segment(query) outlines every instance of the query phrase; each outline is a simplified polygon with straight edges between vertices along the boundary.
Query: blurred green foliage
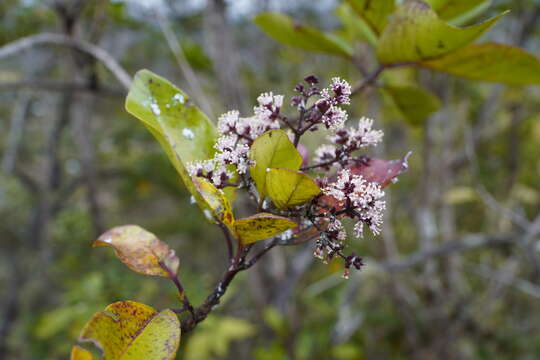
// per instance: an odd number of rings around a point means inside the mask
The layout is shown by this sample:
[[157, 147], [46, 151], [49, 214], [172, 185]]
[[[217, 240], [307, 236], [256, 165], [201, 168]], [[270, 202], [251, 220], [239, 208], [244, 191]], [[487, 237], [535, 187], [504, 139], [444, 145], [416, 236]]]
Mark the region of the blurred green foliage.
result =
[[[227, 294], [228, 301], [193, 333], [183, 338], [178, 359], [432, 359], [444, 346], [439, 339], [453, 339], [444, 358], [493, 359], [536, 359], [540, 353], [540, 310], [537, 297], [519, 289], [519, 283], [499, 284], [496, 277], [483, 276], [479, 264], [498, 271], [517, 250], [475, 251], [462, 255], [463, 277], [457, 285], [444, 277], [449, 263], [439, 260], [437, 282], [426, 287], [427, 269], [419, 266], [388, 274], [369, 262], [357, 280], [343, 282], [339, 265], [312, 264], [306, 272], [295, 273], [300, 249], [282, 249], [248, 276], [240, 277]], [[466, 234], [518, 233], [521, 229], [496, 205], [487, 205], [483, 190], [494, 196], [496, 203], [529, 220], [539, 212], [540, 140], [540, 95], [538, 87], [517, 87], [475, 82], [417, 68], [411, 71], [389, 70], [382, 81], [398, 94], [370, 92], [350, 105], [351, 119], [366, 114], [376, 117], [376, 125], [386, 131], [386, 156], [397, 158], [411, 148], [410, 172], [391, 188], [391, 222], [401, 256], [418, 251], [421, 230], [416, 219], [419, 209], [428, 204], [436, 219], [436, 242], [444, 242], [440, 230], [450, 218], [455, 239]], [[164, 279], [148, 278], [125, 270], [110, 251], [90, 248], [97, 235], [84, 186], [65, 197], [63, 190], [81, 175], [81, 158], [71, 129], [62, 135], [59, 156], [64, 186], [54, 193], [33, 192], [17, 175], [1, 172], [0, 190], [0, 312], [9, 309], [11, 296], [17, 288], [17, 318], [4, 338], [9, 350], [6, 359], [65, 359], [82, 326], [95, 313], [116, 300], [131, 299], [163, 309], [177, 302], [175, 289]], [[115, 90], [113, 95], [98, 90], [92, 113], [91, 137], [99, 169], [112, 171], [98, 178], [101, 211], [106, 227], [133, 222], [151, 230], [178, 252], [184, 284], [193, 303], [201, 303], [223, 271], [226, 247], [217, 228], [208, 225], [154, 139], [123, 110], [123, 95], [113, 77], [98, 65], [99, 85]], [[31, 105], [17, 168], [44, 186], [48, 175], [47, 155], [50, 132], [57, 122], [65, 93], [37, 86], [45, 80], [64, 82], [79, 81], [83, 70], [70, 77], [60, 60], [71, 59], [63, 49], [39, 47], [0, 62], [0, 85], [31, 79], [36, 87], [0, 89], [0, 125], [7, 130], [21, 94], [30, 94]], [[250, 107], [258, 93], [269, 90], [290, 95], [296, 81], [313, 72], [324, 80], [340, 75], [353, 83], [362, 77], [349, 60], [282, 46], [266, 37], [251, 20], [255, 14], [268, 8], [239, 9], [229, 1], [229, 22], [241, 61], [239, 83]], [[140, 68], [150, 68], [183, 87], [187, 85], [150, 9], [129, 1], [96, 2], [87, 8], [79, 22], [78, 32], [83, 38], [100, 28], [100, 43], [133, 74]], [[352, 6], [360, 1], [333, 3], [329, 9], [304, 0], [282, 7], [294, 21], [312, 25], [307, 37], [318, 42], [323, 31], [331, 35], [331, 52], [360, 54], [367, 67], [377, 65], [372, 45], [379, 41], [366, 23], [355, 22]], [[194, 2], [184, 8], [173, 4], [168, 10], [188, 63], [197, 73], [206, 95], [216, 110], [240, 107], [222, 99], [216, 74], [221, 65], [206, 44], [204, 23], [207, 9]], [[449, 7], [438, 15], [456, 25], [469, 25], [512, 9], [485, 39], [520, 46], [537, 56], [540, 45], [538, 25], [529, 28], [522, 42], [518, 36], [523, 24], [540, 7], [535, 0], [495, 1], [453, 2], [468, 9], [459, 16]], [[0, 1], [0, 45], [40, 32], [62, 32], [62, 24], [51, 2], [8, 0]], [[47, 222], [45, 242], [35, 247], [32, 223], [45, 196], [61, 199], [62, 205]], [[383, 239], [369, 239], [350, 243], [351, 249], [371, 259], [386, 259]], [[464, 152], [467, 138], [474, 129], [481, 129], [474, 167]], [[532, 284], [538, 279], [530, 262], [522, 261], [516, 275]], [[490, 71], [527, 79], [531, 72], [521, 74], [519, 64]], [[449, 153], [456, 156], [449, 175], [431, 164], [448, 161]], [[359, 321], [351, 333], [340, 327], [344, 319]], [[322, 140], [314, 133], [305, 143], [312, 149]], [[9, 132], [0, 134], [0, 149], [7, 149]], [[288, 27], [279, 29], [279, 36], [287, 36]], [[425, 194], [434, 185], [436, 194]], [[430, 112], [419, 105], [430, 104]], [[441, 1], [429, 1], [436, 8]], [[77, 102], [71, 112], [77, 114]]]

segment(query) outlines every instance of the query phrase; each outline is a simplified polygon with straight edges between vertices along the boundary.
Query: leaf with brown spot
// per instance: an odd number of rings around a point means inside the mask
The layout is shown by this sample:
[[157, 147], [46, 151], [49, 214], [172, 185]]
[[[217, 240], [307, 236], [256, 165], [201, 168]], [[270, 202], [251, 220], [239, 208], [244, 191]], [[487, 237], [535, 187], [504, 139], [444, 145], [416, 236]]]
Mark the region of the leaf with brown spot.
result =
[[492, 27], [506, 12], [478, 24], [461, 28], [450, 25], [438, 18], [437, 14], [424, 2], [417, 0], [406, 0], [398, 6], [390, 18], [380, 37], [377, 47], [377, 56], [380, 62], [386, 65], [407, 62], [417, 62], [425, 60], [435, 59], [458, 50], [473, 42]]
[[76, 345], [72, 347], [71, 355], [70, 356], [70, 360], [93, 360], [93, 356], [92, 353], [81, 347]]
[[536, 85], [540, 84], [540, 57], [539, 57], [520, 48], [502, 44], [494, 43], [484, 43], [482, 44], [472, 44], [456, 52], [437, 59], [421, 62], [419, 65], [438, 71], [473, 80], [503, 83], [513, 85]]
[[296, 223], [287, 218], [267, 213], [260, 213], [250, 217], [237, 220], [235, 223], [234, 228], [236, 234], [243, 244], [247, 244], [266, 239], [279, 234], [289, 229], [297, 227]]
[[155, 235], [136, 225], [126, 225], [113, 228], [102, 235], [93, 243], [93, 247], [100, 246], [110, 246], [114, 249], [116, 256], [132, 270], [142, 274], [156, 276], [169, 277], [168, 273], [159, 263], [163, 263], [176, 275], [179, 265], [179, 260], [174, 251], [165, 243], [158, 239]]
[[159, 312], [147, 305], [131, 301], [120, 301], [107, 306], [104, 311], [96, 313], [83, 329], [79, 341], [84, 342], [92, 342], [103, 351], [103, 360], [170, 360], [175, 358], [180, 340], [180, 324], [176, 315], [169, 309]]

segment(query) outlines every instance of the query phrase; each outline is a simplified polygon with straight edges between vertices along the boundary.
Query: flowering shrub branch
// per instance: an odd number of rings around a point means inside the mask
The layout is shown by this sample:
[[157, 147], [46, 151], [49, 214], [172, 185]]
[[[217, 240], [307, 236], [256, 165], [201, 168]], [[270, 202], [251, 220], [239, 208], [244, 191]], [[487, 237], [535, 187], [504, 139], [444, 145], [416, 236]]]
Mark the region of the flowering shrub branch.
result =
[[[369, 157], [358, 152], [382, 142], [383, 132], [373, 128], [373, 119], [361, 118], [355, 126], [345, 126], [349, 116], [343, 107], [350, 104], [353, 91], [345, 79], [333, 78], [327, 87], [319, 87], [319, 79], [312, 74], [294, 87], [296, 94], [287, 103], [284, 96], [270, 92], [259, 95], [252, 115], [243, 118], [236, 109], [223, 114], [215, 127], [202, 112], [191, 104], [187, 95], [163, 78], [144, 70], [138, 73], [126, 102], [127, 110], [141, 120], [159, 141], [196, 202], [208, 219], [222, 229], [228, 263], [221, 279], [201, 305], [193, 306], [178, 275], [179, 259], [173, 250], [151, 233], [135, 225], [116, 227], [103, 234], [93, 245], [112, 247], [119, 259], [131, 269], [142, 274], [169, 278], [177, 288], [181, 307], [158, 312], [141, 303], [121, 302], [111, 305], [112, 313], [121, 313], [124, 307], [136, 312], [156, 313], [169, 321], [170, 338], [179, 338], [179, 333], [192, 331], [218, 304], [237, 274], [252, 267], [276, 246], [301, 244], [308, 241], [315, 242], [314, 256], [327, 262], [337, 257], [343, 261], [343, 277], [348, 278], [351, 269], [362, 269], [362, 258], [354, 252], [347, 253], [347, 234], [345, 222], [354, 222], [352, 233], [356, 238], [362, 238], [366, 227], [376, 236], [380, 233], [385, 205], [383, 188], [394, 181], [407, 167], [407, 158], [390, 161]], [[252, 216], [236, 220], [232, 204], [238, 192], [245, 192], [251, 201]], [[325, 131], [328, 143], [317, 147], [312, 157], [302, 143], [303, 136], [316, 131]], [[83, 332], [83, 338], [99, 343], [107, 341], [106, 334], [95, 334], [101, 320], [92, 319]], [[285, 115], [285, 103], [297, 111], [295, 116]], [[264, 241], [264, 246], [255, 246], [255, 242]], [[179, 316], [180, 320], [171, 318], [171, 313]], [[120, 325], [127, 329], [131, 325]]]

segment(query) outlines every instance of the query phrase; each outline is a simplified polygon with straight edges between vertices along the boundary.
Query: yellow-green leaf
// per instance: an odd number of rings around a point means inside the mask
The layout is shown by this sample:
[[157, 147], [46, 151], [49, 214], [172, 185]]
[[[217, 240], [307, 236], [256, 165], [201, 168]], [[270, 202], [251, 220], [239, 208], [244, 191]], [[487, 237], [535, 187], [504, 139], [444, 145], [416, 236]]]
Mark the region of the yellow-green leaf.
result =
[[170, 360], [175, 358], [180, 340], [180, 324], [176, 315], [170, 310], [157, 311], [151, 307], [143, 304], [131, 301], [120, 301], [106, 307], [105, 311], [96, 313], [83, 329], [79, 341], [91, 341], [103, 351], [103, 360]]
[[269, 169], [267, 176], [267, 190], [269, 196], [278, 208], [283, 209], [304, 204], [315, 196], [320, 193], [320, 189], [312, 179], [304, 173], [287, 169]]
[[237, 220], [234, 225], [234, 229], [237, 236], [243, 244], [247, 244], [266, 239], [298, 226], [296, 223], [287, 218], [267, 213], [260, 213], [250, 217]]
[[506, 13], [501, 14], [482, 23], [476, 25], [460, 28], [450, 25], [439, 19], [436, 13], [425, 3], [418, 0], [406, 0], [403, 4], [399, 5], [381, 35], [377, 48], [377, 56], [383, 64], [392, 64], [406, 62], [415, 62], [437, 58], [457, 50], [469, 44], [478, 38]]
[[435, 60], [427, 61], [420, 63], [420, 65], [439, 71], [468, 79], [492, 82], [499, 82], [514, 85], [533, 85], [540, 84], [540, 59], [522, 49], [516, 47], [494, 43], [483, 43], [470, 45], [456, 52]]
[[483, 12], [490, 6], [492, 0], [425, 0], [437, 13], [440, 18], [456, 25], [462, 24]]
[[354, 12], [351, 6], [347, 2], [343, 2], [337, 7], [335, 12], [337, 17], [338, 17], [344, 27], [347, 36], [354, 41], [366, 41], [373, 45], [374, 45], [378, 42], [377, 36], [366, 22]]
[[395, 0], [347, 0], [353, 10], [370, 28], [373, 33], [378, 37], [386, 25], [390, 14], [395, 10]]
[[281, 130], [271, 130], [261, 135], [255, 140], [250, 149], [250, 158], [256, 162], [254, 166], [250, 167], [250, 174], [255, 182], [259, 195], [263, 198], [267, 195], [266, 184], [267, 169], [272, 168], [284, 168], [294, 170], [299, 170], [302, 163], [302, 157], [290, 140], [285, 131]]
[[113, 228], [102, 235], [93, 243], [93, 246], [110, 246], [114, 249], [116, 256], [132, 270], [142, 274], [156, 276], [168, 277], [168, 273], [162, 267], [160, 263], [164, 264], [176, 275], [179, 265], [179, 260], [174, 251], [165, 243], [158, 239], [155, 235], [136, 225], [126, 225]]
[[197, 189], [209, 206], [210, 214], [205, 211], [205, 215], [211, 219], [224, 224], [231, 229], [234, 222], [234, 218], [231, 206], [223, 191], [215, 187], [203, 178], [194, 178], [194, 183]]
[[310, 51], [334, 54], [349, 57], [354, 53], [348, 44], [332, 34], [325, 33], [313, 27], [303, 25], [295, 24], [291, 18], [283, 14], [267, 12], [268, 13], [262, 13], [255, 17], [254, 22], [269, 36], [275, 40], [283, 44]]
[[[186, 169], [186, 164], [192, 161], [210, 159], [215, 151], [214, 146], [217, 136], [217, 132], [214, 125], [202, 111], [192, 104], [187, 94], [165, 79], [147, 70], [141, 70], [136, 74], [125, 104], [126, 110], [143, 122], [143, 123], [159, 142], [182, 179], [185, 185], [196, 200], [200, 207], [204, 210], [209, 208], [194, 186], [193, 182]], [[235, 197], [231, 190], [231, 198]]]
[[70, 360], [93, 360], [93, 356], [92, 353], [81, 347], [76, 345], [77, 346], [73, 346], [71, 351]]
[[380, 88], [384, 93], [388, 95], [389, 99], [399, 112], [405, 119], [408, 123], [414, 126], [422, 125], [429, 115], [441, 108], [441, 102], [438, 97], [421, 88], [413, 86], [384, 86]]

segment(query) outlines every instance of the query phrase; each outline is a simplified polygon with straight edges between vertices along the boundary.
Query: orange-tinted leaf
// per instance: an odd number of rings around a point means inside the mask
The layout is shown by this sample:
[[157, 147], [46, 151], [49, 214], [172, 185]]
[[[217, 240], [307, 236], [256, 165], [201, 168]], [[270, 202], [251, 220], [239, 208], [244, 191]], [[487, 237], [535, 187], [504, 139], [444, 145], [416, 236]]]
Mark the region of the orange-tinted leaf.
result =
[[164, 264], [176, 275], [179, 265], [179, 260], [174, 251], [165, 243], [159, 240], [155, 235], [136, 225], [126, 225], [113, 228], [102, 235], [93, 243], [93, 246], [112, 246], [118, 258], [123, 262], [132, 270], [141, 274], [157, 276], [168, 277], [168, 273], [162, 267], [160, 263]]
[[289, 229], [295, 228], [298, 224], [284, 217], [279, 216], [267, 213], [260, 213], [247, 218], [237, 220], [234, 226], [235, 232], [243, 244], [247, 244], [266, 239], [279, 234]]

